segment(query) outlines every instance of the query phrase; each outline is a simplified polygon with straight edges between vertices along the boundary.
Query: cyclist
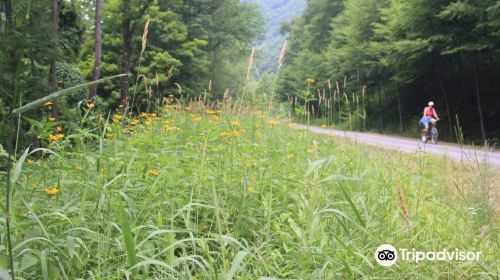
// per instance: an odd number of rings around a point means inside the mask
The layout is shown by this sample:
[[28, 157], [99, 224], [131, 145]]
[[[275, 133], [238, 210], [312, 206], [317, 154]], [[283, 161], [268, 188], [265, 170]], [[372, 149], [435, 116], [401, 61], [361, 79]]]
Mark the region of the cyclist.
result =
[[428, 131], [429, 125], [430, 122], [433, 125], [435, 125], [438, 120], [440, 120], [438, 116], [434, 107], [434, 102], [432, 101], [431, 100], [428, 104], [428, 106], [424, 108], [423, 115], [422, 119], [420, 120], [420, 124], [425, 126], [424, 131]]

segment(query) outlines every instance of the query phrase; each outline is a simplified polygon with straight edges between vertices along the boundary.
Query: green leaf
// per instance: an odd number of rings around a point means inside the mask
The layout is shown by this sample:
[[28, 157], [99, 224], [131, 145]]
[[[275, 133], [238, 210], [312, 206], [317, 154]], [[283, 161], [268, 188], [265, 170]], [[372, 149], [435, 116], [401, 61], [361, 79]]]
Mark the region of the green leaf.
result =
[[310, 175], [313, 172], [318, 169], [325, 163], [332, 159], [332, 157], [328, 157], [315, 161], [311, 162], [308, 167], [307, 171], [306, 171], [304, 176], [306, 177]]
[[19, 269], [21, 271], [23, 271], [37, 264], [39, 260], [37, 257], [31, 254], [28, 253], [24, 255], [23, 256], [21, 260], [21, 265]]
[[233, 279], [234, 276], [241, 264], [246, 255], [248, 255], [248, 253], [244, 251], [239, 251], [235, 257], [232, 264], [230, 269], [225, 278], [226, 280], [230, 280]]
[[340, 188], [341, 188], [343, 194], [345, 199], [346, 199], [353, 210], [355, 214], [357, 219], [362, 226], [365, 227], [365, 222], [362, 218], [357, 208], [348, 194], [345, 189], [341, 186]]
[[68, 88], [61, 90], [34, 101], [16, 109], [11, 114], [20, 114], [34, 109], [40, 106], [46, 102], [53, 100], [67, 94], [74, 93], [83, 88], [89, 87], [91, 85], [100, 83], [104, 81], [125, 76], [129, 74], [121, 74], [110, 77], [101, 79], [91, 82], [85, 83]]
[[25, 161], [29, 151], [29, 148], [27, 148], [22, 155], [13, 168], [11, 179], [11, 185], [13, 186], [17, 181], [21, 173], [23, 164]]
[[362, 179], [355, 177], [351, 177], [338, 174], [334, 174], [334, 175], [329, 176], [321, 180], [320, 182], [333, 181], [359, 181]]
[[42, 275], [44, 280], [48, 280], [49, 278], [49, 272], [47, 262], [46, 254], [46, 250], [44, 249], [40, 251], [40, 260], [42, 272]]
[[133, 279], [135, 279], [137, 275], [138, 270], [137, 268], [133, 268], [137, 263], [136, 249], [135, 242], [131, 229], [128, 216], [122, 201], [120, 199], [118, 202], [119, 220], [121, 225], [121, 229], [123, 234], [127, 253], [128, 263], [132, 270]]

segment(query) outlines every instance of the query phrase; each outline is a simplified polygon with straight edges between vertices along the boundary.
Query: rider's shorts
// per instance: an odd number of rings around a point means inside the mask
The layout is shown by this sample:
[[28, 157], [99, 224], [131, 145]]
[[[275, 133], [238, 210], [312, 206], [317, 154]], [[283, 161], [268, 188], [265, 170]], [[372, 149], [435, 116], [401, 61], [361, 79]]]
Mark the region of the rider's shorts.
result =
[[430, 123], [434, 124], [438, 121], [437, 120], [431, 117], [424, 117], [420, 120], [419, 124], [422, 126], [426, 126]]

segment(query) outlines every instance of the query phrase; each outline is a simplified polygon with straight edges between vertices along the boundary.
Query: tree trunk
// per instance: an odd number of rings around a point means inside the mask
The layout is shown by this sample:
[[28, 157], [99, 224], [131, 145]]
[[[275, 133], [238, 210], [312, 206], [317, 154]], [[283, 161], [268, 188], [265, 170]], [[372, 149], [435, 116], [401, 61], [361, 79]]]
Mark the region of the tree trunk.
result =
[[[123, 0], [122, 13], [122, 37], [123, 41], [122, 56], [122, 62], [121, 69], [123, 74], [129, 74], [130, 70], [130, 60], [131, 56], [132, 46], [131, 18], [131, 0]], [[121, 97], [120, 106], [124, 109], [128, 108], [127, 107], [129, 95], [129, 75], [121, 77]]]
[[6, 8], [7, 2], [4, 2], [0, 4], [0, 33], [4, 33], [5, 32], [6, 18]]
[[[57, 71], [56, 60], [58, 44], [58, 31], [59, 17], [58, 4], [58, 0], [52, 0], [52, 37], [53, 41], [52, 48], [52, 55], [50, 59], [49, 74], [49, 80], [50, 88], [51, 92], [57, 92]], [[57, 118], [58, 112], [57, 106], [54, 101], [52, 108], [51, 114], [53, 118]]]
[[379, 103], [378, 110], [379, 108], [380, 123], [382, 131], [384, 130], [384, 123], [382, 107], [382, 96], [380, 86], [378, 86], [377, 89], [378, 99]]
[[444, 86], [440, 67], [440, 63], [438, 59], [436, 59], [435, 64], [436, 75], [437, 81], [444, 99], [446, 111], [448, 118], [448, 125], [449, 135], [452, 139], [454, 138], [453, 129], [453, 122], [452, 120], [453, 118], [451, 114], [447, 92]]
[[396, 85], [397, 96], [398, 110], [399, 119], [400, 129], [400, 133], [403, 133], [404, 129], [404, 126], [402, 112], [402, 108], [400, 94], [400, 90], [398, 85]]
[[465, 77], [463, 69], [462, 59], [460, 55], [457, 56], [458, 69], [459, 73], [460, 83], [462, 90], [462, 94], [463, 102], [461, 102], [460, 107], [460, 109], [456, 111], [458, 112], [462, 112], [463, 115], [466, 116], [468, 115], [469, 106], [468, 105], [468, 92], [467, 88], [465, 84]]
[[[101, 63], [102, 43], [101, 21], [102, 15], [102, 0], [95, 0], [95, 10], [96, 8], [95, 15], [95, 55], [94, 66], [93, 70], [92, 81], [98, 80], [100, 76]], [[93, 84], [90, 89], [89, 98], [89, 102], [93, 103], [96, 101], [97, 91], [97, 84]]]
[[480, 95], [479, 83], [478, 78], [478, 69], [477, 58], [477, 54], [474, 54], [474, 79], [475, 87], [476, 99], [478, 110], [479, 118], [480, 122], [481, 132], [483, 143], [483, 144], [486, 143], [486, 132], [484, 124], [484, 120], [482, 110]]

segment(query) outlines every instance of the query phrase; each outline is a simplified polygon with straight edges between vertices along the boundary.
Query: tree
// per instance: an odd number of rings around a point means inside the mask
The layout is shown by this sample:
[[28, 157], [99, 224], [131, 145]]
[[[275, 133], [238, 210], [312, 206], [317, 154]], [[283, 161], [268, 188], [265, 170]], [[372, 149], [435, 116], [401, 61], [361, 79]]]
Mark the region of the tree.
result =
[[[101, 59], [102, 51], [102, 33], [101, 29], [102, 11], [102, 0], [95, 0], [95, 31], [94, 29], [95, 35], [95, 58], [93, 72], [92, 77], [92, 81], [98, 80], [100, 76]], [[93, 84], [90, 91], [89, 96], [89, 100], [92, 104], [95, 102], [97, 93], [97, 84]]]
[[[58, 0], [53, 0], [52, 3], [51, 13], [52, 15], [52, 45], [50, 63], [49, 78], [50, 88], [51, 92], [56, 92], [58, 87], [57, 86], [57, 68], [56, 61], [58, 45], [57, 41], [58, 41], [59, 17], [59, 7]], [[57, 106], [55, 103], [52, 105], [52, 109], [51, 113], [53, 118], [57, 118], [57, 113], [58, 111]]]
[[[493, 105], [500, 102], [497, 92], [500, 84], [495, 77], [500, 75], [499, 39], [500, 7], [495, 0], [450, 1], [446, 0], [388, 0], [382, 1], [364, 0], [326, 1], [310, 0], [303, 15], [291, 23], [290, 51], [287, 57], [284, 73], [285, 77], [279, 85], [278, 90], [284, 96], [300, 95], [305, 85], [304, 79], [310, 77], [317, 81], [309, 86], [312, 93], [331, 88], [327, 81], [341, 81], [348, 77], [349, 92], [361, 92], [366, 84], [368, 101], [372, 92], [377, 92], [378, 102], [368, 102], [367, 115], [379, 114], [379, 121], [368, 117], [368, 125], [390, 129], [397, 127], [399, 131], [414, 129], [425, 105], [430, 100], [434, 100], [447, 127], [441, 135], [453, 139], [455, 120], [457, 116], [465, 136], [476, 140], [478, 131], [483, 142], [487, 137], [500, 137], [500, 129], [493, 124], [500, 122], [500, 115]], [[474, 122], [473, 114], [477, 116], [479, 121]]]

